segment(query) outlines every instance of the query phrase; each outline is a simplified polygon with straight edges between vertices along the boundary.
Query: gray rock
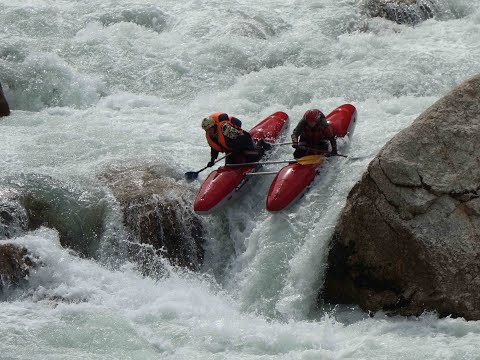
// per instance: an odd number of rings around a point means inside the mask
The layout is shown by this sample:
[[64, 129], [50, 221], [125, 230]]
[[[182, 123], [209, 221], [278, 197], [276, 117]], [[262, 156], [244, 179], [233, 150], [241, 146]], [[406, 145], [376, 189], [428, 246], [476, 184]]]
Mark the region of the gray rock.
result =
[[82, 257], [96, 257], [103, 232], [107, 209], [107, 204], [102, 200], [101, 195], [88, 192], [48, 176], [37, 174], [27, 174], [10, 182], [18, 191], [21, 195], [20, 199], [22, 205], [26, 210], [28, 221], [28, 230], [35, 230], [42, 226], [56, 229], [59, 233], [60, 242], [62, 246], [74, 250]]
[[170, 17], [156, 6], [136, 6], [130, 5], [128, 9], [124, 9], [114, 12], [109, 12], [102, 15], [99, 19], [104, 26], [111, 26], [118, 23], [123, 22], [133, 23], [151, 30], [160, 33], [166, 29]]
[[33, 262], [27, 254], [27, 250], [24, 248], [20, 248], [11, 244], [2, 244], [0, 241], [0, 295], [4, 295], [7, 290], [13, 289], [23, 284], [28, 278], [30, 268], [33, 266]]
[[28, 217], [27, 212], [21, 201], [21, 194], [16, 190], [10, 187], [0, 186], [0, 240], [7, 239], [23, 234], [28, 228]]
[[128, 248], [129, 258], [139, 264], [140, 268], [145, 275], [161, 274], [164, 270], [161, 259], [166, 257], [172, 264], [198, 271], [203, 261], [204, 253], [203, 247], [204, 239], [204, 230], [201, 220], [193, 213], [192, 204], [193, 195], [190, 189], [171, 178], [158, 173], [155, 166], [149, 167], [129, 167], [122, 169], [112, 170], [102, 176], [106, 181], [114, 196], [123, 207], [124, 223], [128, 231]]
[[367, 171], [350, 192], [346, 206], [336, 227], [329, 256], [322, 301], [334, 303], [358, 303], [364, 310], [375, 311], [382, 310], [392, 314], [418, 315], [425, 311], [436, 311], [442, 316], [450, 315], [470, 319], [480, 319], [480, 97], [480, 75], [461, 85], [429, 108], [411, 125], [388, 142], [369, 166]]
[[10, 109], [6, 99], [2, 88], [1, 83], [0, 84], [0, 117], [10, 115]]

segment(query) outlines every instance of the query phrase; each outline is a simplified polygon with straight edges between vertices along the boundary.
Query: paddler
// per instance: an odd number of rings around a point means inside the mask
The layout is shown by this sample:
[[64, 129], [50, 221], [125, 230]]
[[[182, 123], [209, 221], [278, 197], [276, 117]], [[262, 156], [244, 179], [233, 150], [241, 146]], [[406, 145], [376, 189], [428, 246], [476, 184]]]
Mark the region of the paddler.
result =
[[226, 164], [249, 162], [257, 161], [263, 154], [263, 149], [267, 144], [262, 142], [263, 146], [258, 150], [249, 133], [241, 128], [242, 123], [239, 119], [224, 112], [215, 112], [202, 120], [201, 126], [205, 130], [208, 143], [211, 148], [211, 158], [206, 167], [212, 167], [220, 152], [230, 153], [226, 159]]
[[331, 155], [337, 155], [337, 150], [336, 137], [332, 129], [329, 125], [324, 114], [319, 109], [310, 109], [304, 113], [303, 117], [293, 131], [291, 137], [295, 150], [293, 155], [296, 159], [307, 155], [322, 154], [329, 154], [328, 150], [329, 146], [328, 142], [330, 142], [331, 148]]

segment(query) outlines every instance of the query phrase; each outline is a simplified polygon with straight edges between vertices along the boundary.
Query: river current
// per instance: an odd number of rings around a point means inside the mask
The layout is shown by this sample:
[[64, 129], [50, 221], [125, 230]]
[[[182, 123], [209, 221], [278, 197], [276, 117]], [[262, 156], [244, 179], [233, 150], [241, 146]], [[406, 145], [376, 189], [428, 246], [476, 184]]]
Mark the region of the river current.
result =
[[[11, 294], [0, 303], [0, 359], [438, 359], [479, 359], [480, 323], [425, 314], [417, 318], [388, 317], [383, 314], [367, 314], [352, 306], [318, 309], [315, 302], [323, 280], [328, 242], [349, 191], [384, 144], [414, 121], [416, 117], [463, 80], [480, 73], [480, 0], [439, 0], [436, 17], [412, 26], [364, 16], [360, 2], [352, 0], [196, 0], [79, 1], [71, 0], [0, 0], [0, 79], [13, 114], [0, 120], [0, 184], [20, 183], [33, 177], [44, 180], [32, 184], [57, 182], [73, 188], [83, 200], [104, 198], [97, 175], [113, 164], [155, 164], [165, 169], [166, 174], [181, 179], [184, 172], [202, 168], [209, 160], [209, 149], [199, 122], [214, 110], [236, 115], [247, 129], [277, 110], [290, 114], [290, 132], [307, 109], [316, 107], [327, 113], [345, 102], [358, 108], [358, 123], [351, 139], [342, 143], [339, 150], [350, 158], [331, 158], [310, 191], [297, 205], [280, 214], [268, 214], [263, 205], [271, 178], [260, 178], [250, 192], [223, 213], [203, 218], [208, 229], [205, 263], [198, 274], [168, 266], [169, 276], [158, 279], [143, 277], [130, 262], [112, 260], [116, 253], [109, 250], [112, 241], [121, 241], [121, 219], [111, 214], [96, 260], [82, 258], [60, 246], [57, 230], [45, 228], [8, 240], [25, 246], [42, 261], [42, 266], [30, 276], [28, 287]], [[274, 159], [290, 158], [293, 149], [284, 146], [274, 151]], [[202, 172], [198, 181], [187, 184], [195, 191], [208, 172]]]

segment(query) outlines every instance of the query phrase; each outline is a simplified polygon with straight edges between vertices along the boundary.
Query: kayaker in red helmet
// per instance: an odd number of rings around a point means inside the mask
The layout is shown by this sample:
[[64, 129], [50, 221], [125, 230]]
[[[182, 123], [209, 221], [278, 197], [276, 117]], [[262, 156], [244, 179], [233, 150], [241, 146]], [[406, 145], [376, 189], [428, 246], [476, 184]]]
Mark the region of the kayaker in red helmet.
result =
[[241, 121], [237, 118], [229, 115], [223, 112], [216, 112], [202, 120], [201, 126], [206, 131], [206, 138], [211, 148], [211, 158], [206, 167], [212, 167], [220, 152], [231, 153], [226, 159], [226, 164], [258, 161], [260, 155], [249, 133], [241, 128]]
[[[293, 131], [291, 137], [293, 144], [292, 146], [296, 149], [293, 154], [294, 158], [299, 158], [306, 155], [319, 154], [328, 152], [328, 140], [331, 145], [331, 154], [336, 155], [337, 151], [336, 137], [332, 129], [329, 125], [324, 114], [319, 109], [310, 109], [304, 113], [304, 115]], [[302, 143], [300, 146], [298, 142]]]

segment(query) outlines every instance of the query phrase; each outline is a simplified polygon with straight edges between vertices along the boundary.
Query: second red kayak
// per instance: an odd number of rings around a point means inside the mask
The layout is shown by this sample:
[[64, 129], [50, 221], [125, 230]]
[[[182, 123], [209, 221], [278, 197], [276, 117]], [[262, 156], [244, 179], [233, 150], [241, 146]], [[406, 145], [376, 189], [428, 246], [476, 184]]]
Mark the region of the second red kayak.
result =
[[[275, 177], [270, 187], [266, 202], [266, 209], [271, 212], [277, 212], [282, 210], [294, 203], [296, 199], [300, 198], [309, 187], [312, 182], [315, 178], [324, 161], [324, 156], [316, 164], [304, 165], [297, 163], [290, 164], [282, 168]], [[338, 107], [326, 116], [328, 122], [336, 134], [337, 138], [341, 138], [352, 135], [356, 124], [357, 114], [355, 107], [350, 104], [345, 104]]]

